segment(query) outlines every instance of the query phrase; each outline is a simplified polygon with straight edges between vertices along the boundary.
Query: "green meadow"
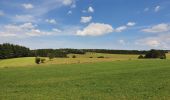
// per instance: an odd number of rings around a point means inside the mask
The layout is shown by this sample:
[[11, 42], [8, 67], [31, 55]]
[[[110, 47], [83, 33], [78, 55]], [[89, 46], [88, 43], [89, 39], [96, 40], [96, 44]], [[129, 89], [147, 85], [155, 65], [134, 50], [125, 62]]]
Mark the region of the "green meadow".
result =
[[[0, 99], [3, 100], [170, 100], [170, 65], [169, 54], [167, 60], [153, 59], [137, 60], [137, 55], [114, 55], [106, 54], [107, 58], [94, 58], [99, 55], [105, 55], [103, 54], [95, 54], [96, 56], [93, 55], [93, 58], [89, 58], [87, 54], [85, 55], [77, 55], [77, 58], [56, 58], [51, 61], [47, 60], [44, 64], [40, 64], [38, 65], [34, 63], [34, 57], [26, 58], [20, 58], [1, 60], [0, 63]], [[110, 60], [104, 60], [108, 58]], [[58, 63], [61, 61], [64, 63]], [[74, 60], [76, 62], [70, 62]]]

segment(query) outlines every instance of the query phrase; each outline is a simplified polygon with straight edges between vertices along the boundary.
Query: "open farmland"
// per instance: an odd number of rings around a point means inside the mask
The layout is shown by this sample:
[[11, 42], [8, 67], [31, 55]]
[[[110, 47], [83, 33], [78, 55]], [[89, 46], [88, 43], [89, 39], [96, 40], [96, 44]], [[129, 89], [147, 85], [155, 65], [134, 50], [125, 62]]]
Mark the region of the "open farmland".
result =
[[[80, 54], [68, 54], [69, 58], [56, 58], [50, 61], [48, 60], [50, 59], [46, 58], [46, 62], [43, 64], [70, 64], [81, 63], [85, 63], [102, 62], [106, 62], [120, 60], [128, 60], [137, 59], [138, 55], [131, 55], [115, 54], [110, 54], [94, 53], [87, 53], [82, 55]], [[0, 67], [12, 67], [16, 66], [14, 67], [25, 66], [29, 66], [36, 65], [34, 59], [35, 61], [35, 57], [27, 57], [23, 58], [16, 58], [8, 59], [0, 60]], [[96, 57], [101, 57], [99, 56], [104, 56], [104, 58], [98, 58]], [[76, 55], [76, 58], [72, 58], [73, 55]], [[89, 58], [89, 57], [93, 57], [94, 58]]]
[[107, 62], [103, 62], [88, 64], [76, 64], [50, 65], [50, 64], [42, 66], [36, 66], [38, 65], [32, 66], [23, 67], [5, 68], [0, 68], [0, 98], [3, 100], [21, 100], [25, 99], [40, 100], [96, 100], [111, 100], [115, 99], [120, 100], [118, 99], [129, 100], [162, 100], [160, 99], [166, 100], [170, 99], [169, 95], [170, 93], [170, 60], [158, 60], [133, 60], [121, 61]]

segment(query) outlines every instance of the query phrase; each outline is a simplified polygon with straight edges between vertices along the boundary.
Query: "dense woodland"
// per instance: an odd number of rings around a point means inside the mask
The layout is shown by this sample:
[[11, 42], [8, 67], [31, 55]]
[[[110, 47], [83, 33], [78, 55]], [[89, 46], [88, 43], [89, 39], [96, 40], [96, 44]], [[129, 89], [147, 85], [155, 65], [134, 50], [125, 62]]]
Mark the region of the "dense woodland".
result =
[[[131, 50], [115, 50], [99, 49], [44, 49], [30, 50], [29, 48], [22, 46], [6, 43], [2, 44], [0, 44], [0, 59], [14, 58], [21, 57], [33, 57], [37, 56], [46, 57], [50, 55], [53, 55], [55, 57], [67, 57], [67, 54], [83, 54], [87, 52], [103, 53], [116, 54], [140, 54], [138, 55], [142, 54], [146, 54], [149, 52], [147, 51]], [[163, 52], [168, 52], [166, 51], [160, 51]]]

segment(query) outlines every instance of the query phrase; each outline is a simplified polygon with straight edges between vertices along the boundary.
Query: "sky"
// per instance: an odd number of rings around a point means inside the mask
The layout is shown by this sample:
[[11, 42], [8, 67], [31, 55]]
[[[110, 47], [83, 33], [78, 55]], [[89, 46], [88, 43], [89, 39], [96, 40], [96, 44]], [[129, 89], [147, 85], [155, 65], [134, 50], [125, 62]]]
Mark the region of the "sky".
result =
[[0, 43], [10, 43], [22, 45], [33, 49], [54, 48], [52, 49], [60, 48], [101, 49], [114, 49], [137, 50], [160, 49], [170, 49], [170, 0], [0, 0]]

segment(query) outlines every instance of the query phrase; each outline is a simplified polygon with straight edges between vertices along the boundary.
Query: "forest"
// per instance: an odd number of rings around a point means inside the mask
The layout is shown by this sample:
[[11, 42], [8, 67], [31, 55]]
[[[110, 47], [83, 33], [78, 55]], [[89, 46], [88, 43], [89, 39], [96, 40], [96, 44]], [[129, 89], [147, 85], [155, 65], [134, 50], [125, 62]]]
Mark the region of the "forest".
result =
[[[48, 55], [54, 55], [54, 57], [61, 57], [59, 58], [67, 57], [67, 54], [85, 54], [87, 52], [101, 53], [116, 54], [136, 54], [143, 55], [147, 53], [149, 51], [143, 50], [117, 50], [101, 49], [72, 49], [68, 48], [56, 49], [40, 49], [32, 50], [27, 47], [22, 46], [18, 45], [16, 45], [8, 43], [2, 43], [4, 44], [0, 44], [0, 59], [14, 58], [23, 57], [34, 57], [38, 56], [43, 57], [48, 57]], [[168, 50], [164, 50], [163, 52], [168, 52]], [[162, 53], [162, 50], [161, 51]]]

